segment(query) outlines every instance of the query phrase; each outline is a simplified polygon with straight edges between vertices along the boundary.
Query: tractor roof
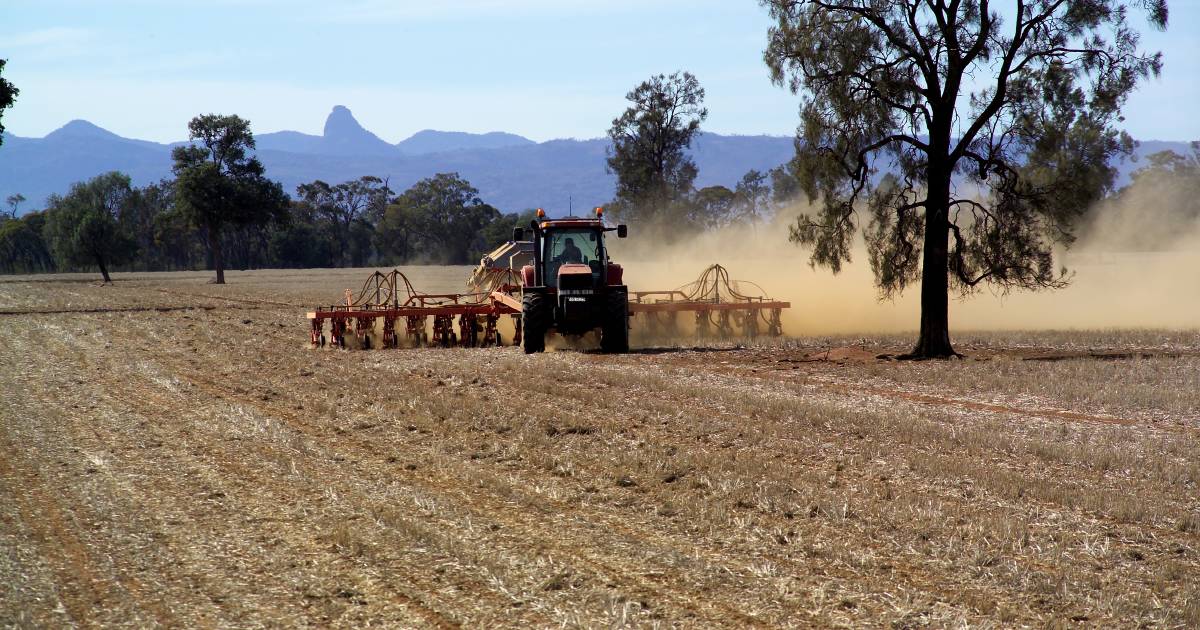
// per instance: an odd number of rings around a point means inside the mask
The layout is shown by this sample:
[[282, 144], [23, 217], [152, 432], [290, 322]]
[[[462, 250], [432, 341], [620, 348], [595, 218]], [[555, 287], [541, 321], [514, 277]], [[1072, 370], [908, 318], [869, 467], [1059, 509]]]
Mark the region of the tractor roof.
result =
[[548, 229], [575, 228], [604, 228], [605, 226], [602, 220], [597, 219], [574, 217], [556, 219], [544, 219], [538, 223], [543, 230]]

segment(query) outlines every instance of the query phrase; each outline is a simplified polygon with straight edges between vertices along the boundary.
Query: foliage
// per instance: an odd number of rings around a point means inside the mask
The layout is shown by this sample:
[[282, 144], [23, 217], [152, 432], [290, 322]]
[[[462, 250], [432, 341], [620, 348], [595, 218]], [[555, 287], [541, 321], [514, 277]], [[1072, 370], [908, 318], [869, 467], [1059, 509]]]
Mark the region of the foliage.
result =
[[55, 267], [53, 258], [43, 236], [46, 216], [44, 212], [30, 212], [17, 219], [0, 220], [0, 272], [9, 273], [23, 273], [53, 271]]
[[19, 211], [19, 206], [27, 200], [21, 193], [16, 193], [8, 196], [5, 201], [9, 206], [9, 218], [14, 219], [18, 217]]
[[[116, 234], [112, 242], [136, 247], [136, 257], [114, 255], [105, 259], [105, 266], [133, 270], [170, 270], [202, 268], [217, 256], [230, 268], [304, 268], [420, 262], [472, 264], [495, 246], [511, 238], [513, 226], [527, 226], [535, 210], [503, 215], [479, 199], [477, 190], [456, 174], [443, 174], [421, 181], [385, 205], [377, 197], [387, 182], [369, 176], [334, 186], [315, 181], [308, 190], [328, 189], [331, 199], [301, 192], [302, 199], [286, 203], [272, 221], [242, 221], [232, 214], [222, 218], [222, 237], [212, 250], [195, 207], [181, 203], [181, 192], [198, 192], [200, 202], [208, 203], [207, 195], [232, 190], [237, 194], [237, 186], [228, 186], [207, 156], [181, 170], [179, 180], [153, 183], [142, 188], [131, 188], [127, 177], [119, 176], [119, 194], [109, 195], [106, 228]], [[32, 212], [17, 220], [0, 217], [0, 273], [56, 271], [57, 267], [43, 238], [44, 213]], [[51, 210], [61, 219], [55, 223], [56, 235], [77, 219], [65, 218], [84, 196], [82, 191], [101, 185], [94, 181], [77, 185], [69, 197], [51, 200]], [[343, 203], [339, 190], [353, 195], [359, 186], [371, 191], [367, 205], [349, 200], [347, 207], [355, 208], [345, 237], [337, 231], [345, 225], [345, 208], [331, 207]], [[95, 263], [89, 259], [63, 257], [62, 269]], [[353, 256], [344, 256], [346, 242]], [[228, 162], [228, 146], [222, 150]]]
[[10, 82], [2, 77], [3, 71], [8, 60], [0, 59], [0, 145], [3, 145], [4, 133], [5, 128], [2, 123], [2, 118], [5, 110], [12, 107], [19, 94], [19, 90]]
[[609, 206], [621, 217], [632, 222], [652, 223], [663, 220], [667, 207], [690, 194], [697, 172], [694, 161], [685, 153], [709, 112], [703, 106], [704, 90], [694, 76], [687, 72], [677, 72], [668, 76], [660, 74], [652, 77], [627, 94], [626, 98], [631, 104], [622, 115], [613, 121], [609, 134], [612, 144], [608, 152], [607, 166], [609, 171], [617, 176], [616, 201]]
[[480, 231], [480, 239], [484, 249], [489, 250], [512, 239], [514, 228], [521, 227], [528, 230], [531, 222], [536, 218], [536, 209], [527, 209], [519, 213], [508, 213], [497, 217]]
[[391, 192], [385, 180], [374, 176], [365, 176], [358, 179], [332, 185], [320, 180], [299, 186], [297, 192], [302, 201], [307, 204], [317, 213], [327, 219], [335, 231], [342, 262], [356, 267], [361, 266], [370, 254], [371, 242], [370, 222], [377, 221], [382, 217]]
[[[171, 268], [170, 260], [178, 256], [178, 252], [172, 251], [179, 246], [178, 242], [163, 243], [159, 232], [161, 217], [172, 210], [174, 189], [172, 182], [164, 180], [141, 188], [133, 188], [127, 201], [121, 209], [119, 220], [126, 232], [135, 238], [138, 248], [138, 255], [131, 268], [145, 270]], [[195, 236], [184, 226], [190, 238]]]
[[704, 230], [724, 226], [736, 212], [738, 197], [735, 192], [724, 186], [716, 185], [697, 190], [691, 201], [694, 209], [691, 213], [690, 222]]
[[385, 209], [377, 231], [379, 244], [384, 251], [401, 260], [419, 260], [430, 263], [453, 264], [472, 264], [496, 243], [486, 243], [481, 236], [481, 231], [502, 216], [495, 208], [483, 202], [478, 195], [478, 191], [456, 173], [442, 173], [418, 182], [391, 202]]
[[768, 175], [755, 170], [749, 170], [735, 188], [735, 195], [742, 212], [742, 217], [752, 223], [758, 223], [767, 219], [771, 209], [772, 193], [771, 186], [767, 183]]
[[772, 194], [771, 199], [775, 206], [780, 206], [795, 201], [802, 193], [799, 184], [799, 180], [792, 174], [788, 164], [784, 164], [772, 169], [769, 174], [771, 182]]
[[194, 143], [174, 148], [172, 155], [174, 162], [176, 205], [193, 225], [204, 231], [216, 273], [216, 284], [224, 283], [223, 251], [221, 245], [222, 230], [227, 224], [242, 228], [285, 219], [289, 200], [279, 184], [266, 178], [261, 162], [248, 154], [256, 145], [248, 121], [235, 115], [208, 114], [195, 117], [189, 123], [189, 138]]
[[[920, 278], [922, 286], [922, 321], [916, 356], [945, 356], [953, 353], [948, 337], [947, 296], [951, 283], [965, 293], [986, 282], [1002, 289], [1059, 287], [1065, 277], [1053, 267], [1052, 246], [1071, 242], [1073, 221], [1113, 185], [1112, 158], [1132, 151], [1132, 139], [1116, 129], [1123, 102], [1139, 80], [1160, 70], [1160, 56], [1140, 52], [1138, 35], [1125, 20], [1132, 3], [1113, 0], [1040, 0], [1016, 3], [1016, 9], [1002, 15], [985, 0], [875, 2], [859, 1], [762, 0], [775, 21], [764, 56], [775, 82], [803, 95], [796, 156], [789, 168], [808, 199], [824, 204], [815, 215], [800, 215], [792, 231], [793, 241], [813, 247], [812, 262], [837, 270], [849, 260], [861, 203], [871, 215], [866, 233], [871, 264], [882, 295], [892, 296]], [[1167, 11], [1164, 0], [1145, 1], [1152, 25], [1166, 26]]]
[[54, 256], [62, 267], [81, 267], [94, 265], [98, 267], [105, 282], [111, 281], [108, 267], [130, 261], [136, 252], [137, 243], [118, 219], [129, 203], [132, 193], [129, 177], [119, 172], [110, 172], [73, 186], [65, 197], [52, 197], [48, 202], [44, 235]]
[[335, 255], [331, 241], [323, 236], [319, 228], [308, 222], [293, 221], [272, 232], [268, 241], [268, 252], [272, 267], [289, 268], [305, 268], [332, 267]]
[[420, 210], [414, 206], [398, 203], [399, 197], [389, 203], [385, 208], [382, 218], [376, 226], [373, 239], [375, 247], [385, 259], [397, 262], [406, 262], [415, 258], [419, 250], [418, 228], [420, 221]]
[[155, 246], [161, 257], [158, 263], [148, 263], [147, 270], [169, 270], [202, 269], [206, 265], [207, 255], [204, 238], [183, 213], [173, 205], [155, 216], [153, 220], [153, 239]]
[[1085, 238], [1091, 243], [1128, 251], [1160, 251], [1169, 249], [1200, 232], [1200, 142], [1192, 142], [1192, 153], [1184, 155], [1168, 150], [1149, 155], [1147, 164], [1133, 173], [1131, 182], [1110, 198], [1101, 203], [1084, 219]]
[[1132, 182], [1118, 193], [1117, 201], [1136, 190], [1151, 191], [1155, 197], [1150, 203], [1170, 210], [1177, 216], [1188, 221], [1200, 220], [1200, 141], [1191, 142], [1192, 153], [1188, 155], [1181, 155], [1173, 151], [1164, 151], [1152, 154], [1147, 158], [1150, 163], [1133, 173]]

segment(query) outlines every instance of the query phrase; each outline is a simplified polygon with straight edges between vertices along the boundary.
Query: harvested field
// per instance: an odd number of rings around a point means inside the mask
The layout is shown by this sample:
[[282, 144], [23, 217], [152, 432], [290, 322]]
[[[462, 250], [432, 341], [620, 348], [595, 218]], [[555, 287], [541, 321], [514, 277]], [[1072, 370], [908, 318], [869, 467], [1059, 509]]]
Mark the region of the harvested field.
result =
[[[229, 273], [229, 286], [206, 285], [207, 274], [118, 274], [114, 286], [96, 286], [92, 276], [0, 277], [0, 626], [343, 627], [758, 626], [1005, 627], [1059, 625], [1197, 627], [1200, 614], [1200, 331], [967, 332], [956, 335], [963, 362], [897, 362], [907, 336], [795, 338], [751, 344], [676, 342], [612, 357], [583, 350], [526, 356], [517, 348], [344, 351], [310, 349], [304, 310], [361, 283], [362, 270]], [[412, 269], [426, 291], [460, 290], [464, 268]]]

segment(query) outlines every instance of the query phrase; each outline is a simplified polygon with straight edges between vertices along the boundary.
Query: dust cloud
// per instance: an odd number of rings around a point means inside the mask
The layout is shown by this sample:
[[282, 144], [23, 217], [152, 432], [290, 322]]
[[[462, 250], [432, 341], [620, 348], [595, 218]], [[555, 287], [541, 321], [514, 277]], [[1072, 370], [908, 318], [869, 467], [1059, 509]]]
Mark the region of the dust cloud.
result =
[[[1056, 291], [1012, 291], [1006, 295], [986, 288], [968, 296], [951, 295], [950, 316], [951, 331], [1137, 328], [1200, 328], [1200, 222], [1175, 227], [1171, 243], [1158, 242], [1157, 251], [1131, 251], [1126, 245], [1136, 240], [1143, 213], [1134, 194], [1120, 207], [1111, 204], [1070, 249], [1056, 253], [1056, 263], [1067, 267], [1073, 275], [1069, 287]], [[792, 336], [915, 332], [919, 325], [919, 286], [914, 285], [894, 300], [881, 300], [875, 287], [864, 244], [858, 243], [852, 261], [838, 274], [808, 265], [810, 251], [788, 242], [788, 225], [803, 208], [796, 206], [783, 209], [771, 224], [741, 224], [704, 234], [685, 242], [669, 245], [657, 234], [641, 234], [631, 227], [629, 239], [609, 241], [612, 255], [626, 267], [625, 280], [632, 290], [670, 290], [692, 281], [711, 263], [724, 264], [733, 279], [754, 282], [772, 299], [789, 301], [792, 307], [784, 312], [784, 333]]]

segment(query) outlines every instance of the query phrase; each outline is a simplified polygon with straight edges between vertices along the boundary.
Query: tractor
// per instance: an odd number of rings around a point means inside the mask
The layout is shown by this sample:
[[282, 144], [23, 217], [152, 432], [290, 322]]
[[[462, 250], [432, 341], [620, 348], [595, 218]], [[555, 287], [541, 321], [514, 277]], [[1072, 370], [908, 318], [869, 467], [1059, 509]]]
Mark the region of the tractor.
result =
[[[595, 218], [568, 217], [559, 219], [547, 219], [543, 210], [537, 209], [537, 218], [530, 223], [534, 263], [521, 268], [523, 347], [526, 354], [544, 351], [546, 335], [552, 333], [568, 336], [580, 336], [599, 328], [601, 350], [608, 353], [623, 353], [629, 350], [629, 314], [628, 289], [623, 283], [623, 268], [611, 261], [605, 243], [605, 233], [615, 231], [620, 239], [627, 237], [627, 228], [624, 224], [611, 227], [604, 224], [602, 208], [595, 208]], [[514, 230], [514, 242], [525, 241], [525, 229], [517, 226]]]

